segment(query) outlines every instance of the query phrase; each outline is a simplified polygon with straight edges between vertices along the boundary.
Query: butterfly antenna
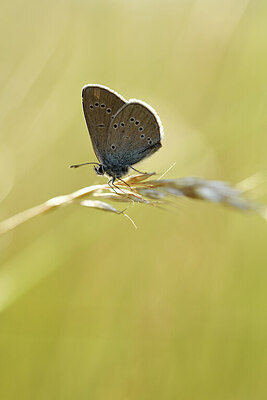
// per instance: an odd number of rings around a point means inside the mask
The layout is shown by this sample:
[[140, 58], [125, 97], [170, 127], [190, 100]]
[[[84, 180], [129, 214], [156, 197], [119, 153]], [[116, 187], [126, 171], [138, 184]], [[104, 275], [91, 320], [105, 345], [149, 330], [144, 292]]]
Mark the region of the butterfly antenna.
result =
[[88, 162], [86, 163], [78, 164], [70, 165], [69, 168], [77, 168], [81, 166], [92, 164], [97, 165], [99, 165], [99, 163], [93, 162]]

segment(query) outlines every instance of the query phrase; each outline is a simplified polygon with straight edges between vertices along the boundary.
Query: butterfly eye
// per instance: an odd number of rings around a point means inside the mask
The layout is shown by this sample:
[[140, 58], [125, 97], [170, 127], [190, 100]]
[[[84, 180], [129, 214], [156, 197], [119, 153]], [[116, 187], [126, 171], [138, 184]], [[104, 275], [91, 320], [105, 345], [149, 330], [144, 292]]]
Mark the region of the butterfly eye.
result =
[[101, 105], [101, 108], [105, 108], [106, 106], [103, 102]]
[[140, 133], [142, 130], [143, 132], [143, 127], [141, 125], [139, 128]]
[[136, 120], [135, 125], [139, 125], [140, 123], [140, 121]]
[[95, 107], [98, 107], [99, 105], [99, 103], [97, 101], [95, 104]]
[[122, 121], [120, 125], [123, 127], [125, 126], [125, 123], [123, 122]]
[[107, 108], [106, 111], [107, 113], [111, 113], [111, 109], [109, 108]]
[[145, 138], [145, 136], [146, 135], [142, 134], [140, 136], [141, 139]]
[[89, 107], [91, 110], [95, 107], [91, 104]]
[[118, 127], [118, 124], [114, 124], [113, 127], [115, 129], [119, 128]]
[[147, 141], [150, 146], [152, 143], [152, 141], [150, 137], [149, 138], [148, 136]]
[[98, 172], [100, 175], [104, 174], [104, 170], [103, 165], [99, 164], [101, 165], [98, 165]]
[[114, 151], [116, 148], [115, 144], [112, 144], [111, 147], [112, 150]]
[[134, 122], [135, 119], [132, 117], [130, 118], [130, 122]]

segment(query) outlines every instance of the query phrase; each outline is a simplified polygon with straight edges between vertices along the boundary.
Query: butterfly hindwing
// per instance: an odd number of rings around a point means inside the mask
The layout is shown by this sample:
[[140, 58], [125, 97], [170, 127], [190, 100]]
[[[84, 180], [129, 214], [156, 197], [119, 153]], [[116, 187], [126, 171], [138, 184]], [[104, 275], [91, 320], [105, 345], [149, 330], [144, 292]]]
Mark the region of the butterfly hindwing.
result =
[[161, 147], [161, 140], [163, 133], [161, 123], [155, 111], [145, 103], [136, 100], [132, 100], [118, 110], [114, 118], [110, 123], [107, 140], [107, 147], [112, 159], [116, 159], [120, 163], [130, 166], [151, 155]]

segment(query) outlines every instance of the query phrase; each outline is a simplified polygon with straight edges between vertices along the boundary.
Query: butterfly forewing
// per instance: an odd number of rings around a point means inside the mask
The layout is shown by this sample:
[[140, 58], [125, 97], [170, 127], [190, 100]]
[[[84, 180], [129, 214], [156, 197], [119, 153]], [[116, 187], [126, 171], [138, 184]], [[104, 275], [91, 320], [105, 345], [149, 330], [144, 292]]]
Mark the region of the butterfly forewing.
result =
[[86, 85], [82, 91], [82, 97], [84, 114], [94, 150], [97, 157], [100, 162], [104, 161], [106, 152], [110, 150], [107, 149], [107, 138], [109, 127], [115, 115], [121, 107], [125, 105], [126, 101], [118, 94], [106, 87], [98, 85]]
[[130, 101], [119, 110], [117, 112], [114, 118], [110, 123], [107, 141], [107, 148], [111, 155], [118, 161], [123, 160], [123, 163], [129, 166], [134, 164], [158, 150], [161, 146], [162, 128], [159, 118], [157, 116], [156, 112], [143, 102], [135, 101]]

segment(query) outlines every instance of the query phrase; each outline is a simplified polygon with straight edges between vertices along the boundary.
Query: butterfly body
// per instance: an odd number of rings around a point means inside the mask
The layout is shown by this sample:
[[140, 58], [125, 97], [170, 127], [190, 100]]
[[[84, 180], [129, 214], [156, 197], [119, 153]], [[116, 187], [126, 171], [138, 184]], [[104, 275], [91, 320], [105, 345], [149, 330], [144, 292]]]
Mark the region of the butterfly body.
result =
[[163, 129], [159, 118], [154, 110], [147, 104], [138, 100], [133, 100], [127, 101], [121, 96], [107, 87], [100, 85], [86, 85], [82, 90], [82, 98], [84, 115], [94, 150], [99, 162], [95, 170], [97, 174], [101, 175], [106, 174], [112, 177], [112, 182], [122, 177], [128, 173], [130, 167], [157, 151], [161, 146], [161, 140], [163, 136]]
[[122, 177], [126, 175], [129, 171], [129, 166], [125, 166], [121, 164], [117, 164], [117, 165], [113, 162], [111, 163], [106, 163], [100, 164], [96, 167], [94, 167], [95, 171], [98, 175], [102, 175], [106, 174], [111, 177], [115, 179], [114, 180]]

